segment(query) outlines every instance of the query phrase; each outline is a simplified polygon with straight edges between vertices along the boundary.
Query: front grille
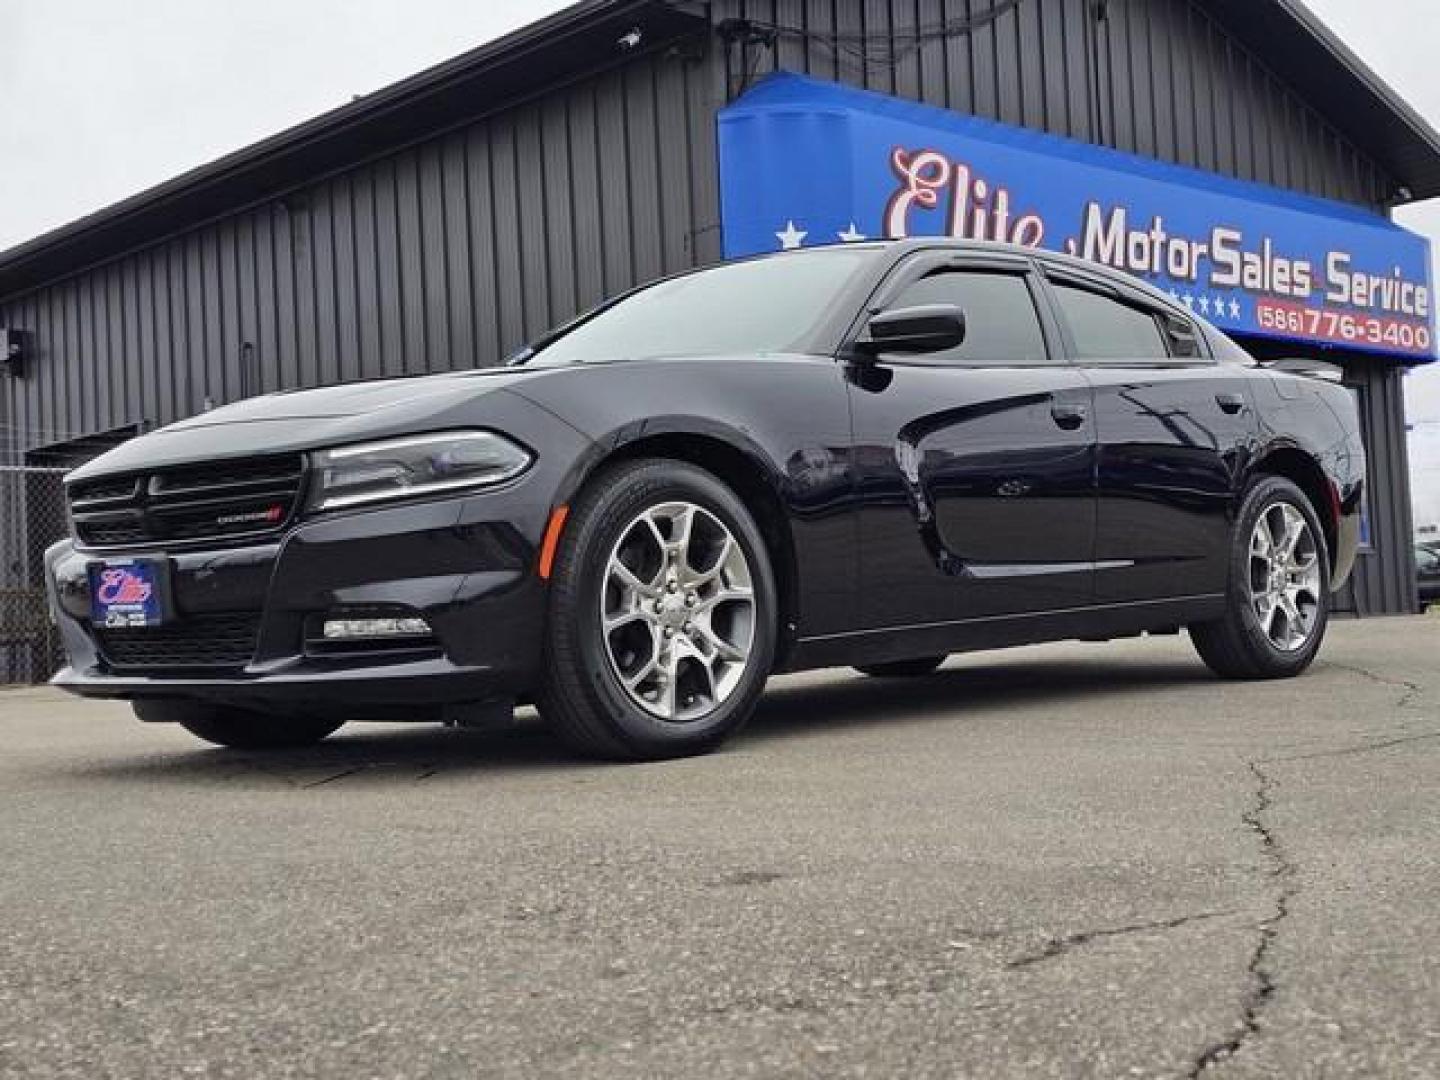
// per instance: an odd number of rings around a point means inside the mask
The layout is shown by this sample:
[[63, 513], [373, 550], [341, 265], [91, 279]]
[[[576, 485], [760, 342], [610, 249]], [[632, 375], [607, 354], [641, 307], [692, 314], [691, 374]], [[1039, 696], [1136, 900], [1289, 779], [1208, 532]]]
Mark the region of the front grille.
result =
[[89, 482], [79, 486], [84, 490], [86, 499], [93, 502], [127, 501], [133, 498], [137, 492], [138, 479], [134, 476], [118, 479], [105, 479]]
[[280, 532], [296, 512], [304, 475], [304, 461], [298, 454], [239, 461], [180, 467], [76, 483], [68, 488], [69, 507], [77, 538], [86, 547], [110, 547], [177, 544], [198, 541], [259, 537]]
[[245, 612], [189, 616], [175, 623], [158, 627], [115, 629], [96, 628], [95, 633], [100, 652], [107, 664], [117, 672], [145, 672], [232, 669], [244, 668], [254, 657], [260, 622], [259, 613]]

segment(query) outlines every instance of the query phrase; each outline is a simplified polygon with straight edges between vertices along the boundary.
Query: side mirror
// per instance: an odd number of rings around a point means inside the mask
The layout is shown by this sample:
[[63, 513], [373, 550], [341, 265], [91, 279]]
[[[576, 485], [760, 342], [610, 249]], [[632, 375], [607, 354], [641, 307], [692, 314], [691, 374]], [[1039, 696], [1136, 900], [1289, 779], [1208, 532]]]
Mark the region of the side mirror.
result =
[[873, 315], [864, 333], [855, 343], [855, 349], [862, 357], [873, 357], [888, 353], [907, 353], [918, 354], [942, 351], [958, 347], [966, 338], [966, 318], [962, 308], [952, 304], [934, 304], [890, 310]]

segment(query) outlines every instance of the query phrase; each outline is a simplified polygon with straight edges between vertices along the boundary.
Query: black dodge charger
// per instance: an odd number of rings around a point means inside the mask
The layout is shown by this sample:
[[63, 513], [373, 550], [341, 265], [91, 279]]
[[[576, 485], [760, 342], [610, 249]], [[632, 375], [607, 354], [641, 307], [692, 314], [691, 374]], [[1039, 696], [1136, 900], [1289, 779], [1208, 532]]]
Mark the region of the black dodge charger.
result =
[[849, 664], [874, 677], [923, 676], [953, 652], [1076, 637], [1098, 639], [1187, 629], [1203, 661], [1225, 678], [1276, 678], [1302, 673], [1322, 644], [1331, 593], [1351, 572], [1365, 464], [1354, 407], [1346, 391], [1320, 379], [1265, 368], [1176, 300], [1131, 278], [1068, 258], [994, 245], [920, 239], [819, 249], [738, 262], [669, 278], [611, 301], [533, 344], [504, 367], [273, 394], [206, 413], [124, 444], [66, 478], [74, 535], [47, 552], [52, 608], [70, 658], [55, 684], [84, 696], [130, 699], [142, 720], [175, 721], [211, 742], [248, 748], [305, 745], [356, 719], [435, 719], [465, 725], [492, 722], [527, 700], [579, 751], [611, 757], [658, 758], [709, 750], [742, 725], [772, 672]]

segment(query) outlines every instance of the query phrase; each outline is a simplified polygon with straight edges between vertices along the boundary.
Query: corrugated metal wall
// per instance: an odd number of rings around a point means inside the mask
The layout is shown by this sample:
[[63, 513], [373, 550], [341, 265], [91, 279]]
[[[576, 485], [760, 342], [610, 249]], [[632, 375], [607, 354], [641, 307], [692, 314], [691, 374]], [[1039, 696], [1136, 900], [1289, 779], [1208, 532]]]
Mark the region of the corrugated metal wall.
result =
[[[731, 15], [798, 30], [781, 34], [775, 54], [760, 57], [759, 71], [781, 66], [1006, 122], [1036, 128], [1161, 159], [1367, 205], [1377, 205], [1393, 186], [1375, 165], [1206, 16], [1203, 3], [1174, 0], [1027, 0], [1006, 16], [967, 35], [925, 41], [907, 50], [916, 30], [973, 18], [991, 6], [987, 0], [725, 0], [715, 6]], [[827, 34], [866, 34], [874, 43], [858, 58], [825, 42]], [[732, 88], [744, 76], [737, 57], [730, 65]]]
[[5, 382], [8, 420], [23, 450], [134, 422], [163, 423], [259, 391], [391, 373], [410, 373], [495, 363], [512, 349], [609, 294], [697, 261], [694, 220], [714, 217], [717, 180], [712, 167], [690, 169], [692, 132], [716, 104], [705, 92], [708, 69], [652, 57], [573, 88], [295, 192], [282, 201], [262, 206], [0, 306], [4, 325], [33, 329], [36, 354], [29, 378]]
[[[252, 392], [388, 373], [431, 371], [497, 362], [518, 345], [598, 300], [661, 273], [717, 258], [720, 250], [714, 112], [756, 75], [780, 66], [1199, 167], [1374, 206], [1390, 185], [1378, 169], [1187, 0], [1111, 0], [1097, 22], [1093, 0], [1027, 0], [989, 26], [906, 49], [907, 29], [974, 17], [988, 0], [718, 0], [713, 19], [746, 18], [782, 27], [773, 49], [709, 41], [698, 53], [655, 53], [377, 161], [299, 188], [283, 200], [255, 208], [0, 305], [0, 324], [33, 330], [38, 354], [26, 380], [0, 380], [0, 442], [12, 455], [127, 424], [162, 424]], [[1380, 556], [1361, 602], [1372, 610], [1392, 610], [1404, 587], [1401, 564]], [[1407, 490], [1388, 459], [1376, 462], [1376, 497]], [[860, 56], [825, 39], [833, 33], [868, 35]], [[1400, 425], [1398, 410], [1371, 430]]]
[[1408, 444], [1404, 419], [1403, 376], [1393, 365], [1380, 361], [1349, 364], [1346, 380], [1357, 390], [1363, 428], [1367, 444], [1371, 546], [1359, 556], [1350, 587], [1341, 595], [1339, 607], [1362, 614], [1409, 612], [1417, 609], [1413, 539], [1414, 529], [1409, 490]]

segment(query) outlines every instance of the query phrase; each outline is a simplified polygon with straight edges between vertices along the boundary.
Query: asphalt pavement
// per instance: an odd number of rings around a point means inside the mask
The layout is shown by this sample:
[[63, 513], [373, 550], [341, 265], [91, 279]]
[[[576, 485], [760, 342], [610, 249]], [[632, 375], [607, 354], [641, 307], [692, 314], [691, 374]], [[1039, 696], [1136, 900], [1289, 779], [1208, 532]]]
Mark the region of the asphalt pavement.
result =
[[978, 1077], [1437, 1077], [1440, 1066], [1440, 618], [1338, 622], [1313, 672], [1297, 681], [1237, 685], [1212, 679], [1182, 637], [959, 656], [931, 678], [897, 683], [832, 672], [776, 679], [748, 731], [714, 756], [660, 765], [595, 765], [567, 760], [533, 723], [492, 735], [404, 725], [350, 726], [316, 750], [265, 756], [207, 748], [178, 729], [138, 724], [123, 705], [79, 702], [46, 690], [0, 690], [0, 1075], [8, 1077]]

